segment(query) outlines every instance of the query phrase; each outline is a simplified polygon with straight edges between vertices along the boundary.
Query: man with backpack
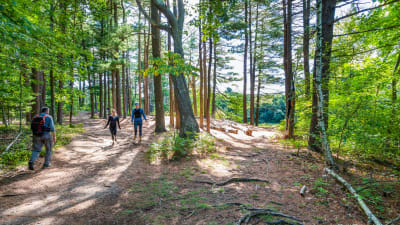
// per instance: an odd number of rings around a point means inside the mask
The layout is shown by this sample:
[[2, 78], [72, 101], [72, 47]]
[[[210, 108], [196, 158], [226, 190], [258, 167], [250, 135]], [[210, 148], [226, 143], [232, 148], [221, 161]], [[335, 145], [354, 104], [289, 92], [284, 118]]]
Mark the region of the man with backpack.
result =
[[31, 128], [33, 135], [33, 148], [31, 156], [29, 163], [29, 169], [34, 171], [34, 164], [36, 160], [39, 156], [43, 145], [44, 145], [46, 149], [45, 160], [43, 167], [44, 169], [50, 167], [51, 163], [50, 165], [53, 144], [56, 142], [56, 138], [54, 125], [53, 118], [49, 114], [49, 107], [43, 107], [40, 114], [36, 115], [31, 122]]
[[144, 119], [147, 120], [147, 119], [144, 113], [143, 109], [140, 108], [138, 103], [135, 103], [135, 109], [132, 110], [132, 113], [131, 122], [134, 122], [134, 131], [135, 133], [134, 140], [136, 140], [137, 133], [137, 129], [139, 126], [139, 142], [141, 142], [142, 132], [142, 115]]

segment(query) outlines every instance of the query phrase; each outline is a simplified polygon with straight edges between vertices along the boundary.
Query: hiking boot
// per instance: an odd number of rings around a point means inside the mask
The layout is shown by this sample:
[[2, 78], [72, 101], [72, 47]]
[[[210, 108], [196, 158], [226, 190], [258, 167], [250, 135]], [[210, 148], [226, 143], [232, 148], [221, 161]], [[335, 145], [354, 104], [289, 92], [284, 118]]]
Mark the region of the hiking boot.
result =
[[33, 162], [29, 162], [28, 166], [29, 164], [28, 168], [29, 166], [29, 170], [34, 170], [34, 163]]
[[134, 136], [134, 140], [136, 140], [136, 136]]
[[139, 144], [141, 141], [142, 137], [140, 135], [139, 140]]
[[45, 169], [49, 168], [51, 165], [49, 164], [44, 164], [42, 168]]

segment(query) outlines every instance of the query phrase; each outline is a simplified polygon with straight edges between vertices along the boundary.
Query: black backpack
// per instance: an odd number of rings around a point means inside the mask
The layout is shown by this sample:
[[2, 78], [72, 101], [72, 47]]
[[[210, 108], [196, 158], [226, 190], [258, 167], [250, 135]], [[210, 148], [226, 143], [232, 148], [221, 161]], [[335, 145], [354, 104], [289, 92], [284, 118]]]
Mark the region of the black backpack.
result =
[[33, 135], [37, 136], [41, 136], [43, 135], [45, 131], [49, 131], [49, 129], [44, 126], [45, 122], [45, 119], [48, 115], [41, 116], [37, 115], [32, 119], [31, 124], [31, 128]]
[[141, 118], [141, 114], [140, 109], [135, 109], [134, 114], [134, 118]]

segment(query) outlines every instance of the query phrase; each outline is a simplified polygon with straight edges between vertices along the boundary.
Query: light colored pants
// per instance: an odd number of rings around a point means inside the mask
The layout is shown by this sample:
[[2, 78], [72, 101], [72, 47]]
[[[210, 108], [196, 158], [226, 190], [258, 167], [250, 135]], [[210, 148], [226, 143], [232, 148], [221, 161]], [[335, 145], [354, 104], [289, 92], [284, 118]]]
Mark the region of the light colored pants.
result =
[[46, 133], [41, 136], [37, 136], [33, 135], [33, 148], [30, 160], [29, 162], [32, 163], [34, 163], [39, 156], [42, 148], [43, 146], [44, 145], [46, 149], [45, 160], [44, 165], [50, 165], [52, 150], [53, 143], [51, 134], [50, 133]]

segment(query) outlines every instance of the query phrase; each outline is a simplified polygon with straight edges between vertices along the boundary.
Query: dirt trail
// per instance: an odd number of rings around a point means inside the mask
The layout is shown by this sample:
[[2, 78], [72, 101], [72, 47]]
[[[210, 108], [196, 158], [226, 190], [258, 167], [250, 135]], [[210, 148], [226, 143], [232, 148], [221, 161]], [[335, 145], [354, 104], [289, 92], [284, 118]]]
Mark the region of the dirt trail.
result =
[[[244, 214], [238, 206], [216, 207], [226, 202], [239, 202], [257, 207], [269, 207], [281, 212], [304, 219], [305, 224], [323, 223], [328, 224], [364, 224], [362, 217], [354, 205], [348, 203], [344, 206], [336, 195], [345, 195], [338, 185], [330, 183], [330, 190], [335, 192], [317, 198], [312, 192], [304, 198], [299, 195], [300, 183], [311, 185], [321, 176], [322, 165], [311, 165], [305, 157], [293, 157], [290, 151], [284, 149], [278, 144], [271, 142], [269, 138], [275, 131], [256, 127], [252, 138], [241, 134], [227, 134], [213, 130], [211, 134], [217, 138], [218, 152], [206, 157], [195, 156], [187, 160], [158, 165], [149, 164], [144, 158], [144, 153], [148, 146], [156, 138], [153, 134], [154, 120], [144, 123], [144, 138], [141, 145], [135, 145], [132, 140], [133, 129], [128, 119], [122, 121], [118, 144], [113, 146], [108, 129], [103, 129], [105, 121], [82, 118], [74, 122], [83, 122], [86, 132], [74, 138], [70, 144], [57, 150], [53, 157], [52, 168], [45, 170], [38, 169], [32, 173], [24, 168], [18, 176], [0, 179], [0, 224], [224, 224], [235, 222]], [[220, 188], [205, 184], [196, 183], [195, 180], [205, 180], [222, 181], [232, 177], [249, 177], [267, 179], [271, 184], [253, 183], [233, 183]], [[260, 220], [251, 220], [252, 224], [265, 224]], [[38, 162], [36, 168], [41, 166]]]

